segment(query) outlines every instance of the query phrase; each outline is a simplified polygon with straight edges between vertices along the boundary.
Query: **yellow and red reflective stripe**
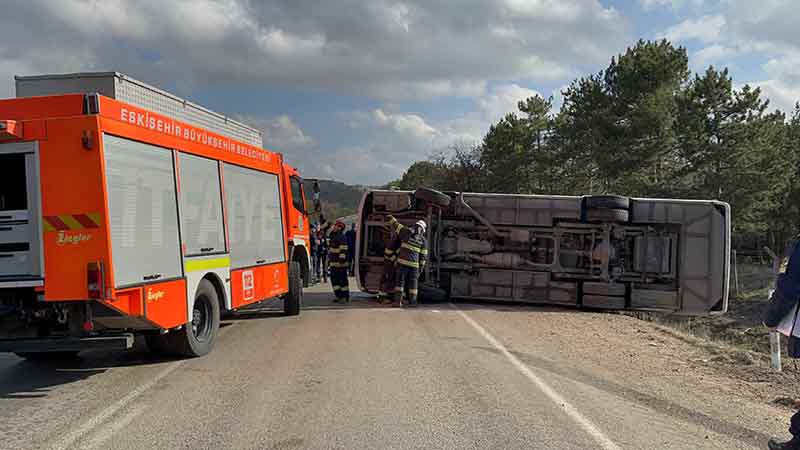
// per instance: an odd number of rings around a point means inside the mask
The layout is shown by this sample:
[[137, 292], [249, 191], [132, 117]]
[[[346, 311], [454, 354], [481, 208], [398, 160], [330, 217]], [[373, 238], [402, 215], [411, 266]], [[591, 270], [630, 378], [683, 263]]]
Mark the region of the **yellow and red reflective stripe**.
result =
[[45, 231], [58, 231], [75, 230], [99, 228], [102, 222], [100, 213], [86, 213], [84, 214], [68, 214], [52, 216], [43, 216], [43, 227]]

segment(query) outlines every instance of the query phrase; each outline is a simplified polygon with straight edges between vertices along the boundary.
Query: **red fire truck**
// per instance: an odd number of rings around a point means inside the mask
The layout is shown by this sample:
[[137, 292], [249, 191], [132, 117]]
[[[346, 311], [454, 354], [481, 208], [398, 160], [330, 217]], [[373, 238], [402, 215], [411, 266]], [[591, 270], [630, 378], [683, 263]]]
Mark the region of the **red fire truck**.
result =
[[0, 350], [29, 358], [64, 357], [91, 348], [130, 349], [135, 334], [143, 334], [153, 352], [196, 357], [210, 352], [223, 314], [263, 300], [282, 297], [286, 315], [298, 315], [309, 268], [308, 227], [305, 198], [299, 173], [284, 162], [281, 154], [261, 149], [261, 133], [236, 121], [116, 72], [28, 77], [16, 77], [17, 98], [0, 101], [0, 338]]

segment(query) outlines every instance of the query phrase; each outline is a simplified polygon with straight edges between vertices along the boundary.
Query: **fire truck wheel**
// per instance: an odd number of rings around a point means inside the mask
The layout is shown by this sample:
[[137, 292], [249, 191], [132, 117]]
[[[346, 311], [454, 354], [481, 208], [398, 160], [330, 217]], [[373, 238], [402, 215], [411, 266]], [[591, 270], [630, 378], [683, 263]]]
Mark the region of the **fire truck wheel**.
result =
[[204, 279], [199, 284], [195, 296], [195, 300], [190, 321], [181, 330], [167, 334], [169, 345], [169, 350], [173, 353], [188, 357], [195, 357], [202, 356], [210, 352], [213, 347], [220, 324], [220, 311], [217, 293], [211, 282]]
[[53, 352], [19, 352], [15, 354], [19, 357], [34, 361], [61, 360], [67, 360], [76, 358], [79, 352], [77, 351], [57, 351]]
[[303, 294], [303, 284], [301, 276], [301, 271], [300, 264], [296, 261], [289, 264], [289, 292], [284, 297], [284, 315], [291, 316], [299, 315]]

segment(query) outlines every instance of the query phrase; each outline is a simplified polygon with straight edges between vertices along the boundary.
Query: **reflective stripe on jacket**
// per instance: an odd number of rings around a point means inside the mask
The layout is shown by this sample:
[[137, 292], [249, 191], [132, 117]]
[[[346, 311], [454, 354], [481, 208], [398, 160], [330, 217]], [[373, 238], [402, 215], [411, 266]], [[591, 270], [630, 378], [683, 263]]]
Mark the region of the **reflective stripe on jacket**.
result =
[[425, 266], [427, 258], [427, 243], [424, 235], [420, 232], [418, 227], [407, 228], [403, 227], [399, 236], [402, 243], [397, 253], [397, 263], [404, 266], [408, 267], [421, 269]]
[[329, 248], [329, 266], [335, 268], [348, 267], [347, 258], [348, 246], [343, 232], [338, 231], [331, 234]]

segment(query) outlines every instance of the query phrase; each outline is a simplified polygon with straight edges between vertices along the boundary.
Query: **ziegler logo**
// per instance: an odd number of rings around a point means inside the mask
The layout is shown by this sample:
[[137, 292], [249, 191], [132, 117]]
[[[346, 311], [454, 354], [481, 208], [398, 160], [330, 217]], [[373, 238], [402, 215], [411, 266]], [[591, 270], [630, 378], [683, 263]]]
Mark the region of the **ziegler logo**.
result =
[[59, 231], [57, 237], [56, 241], [57, 245], [62, 246], [69, 244], [76, 245], [90, 240], [93, 237], [89, 234], [83, 233], [68, 233], [63, 231]]
[[147, 302], [154, 302], [159, 300], [165, 297], [165, 292], [163, 291], [155, 291], [151, 289], [148, 289], [147, 292], [146, 298]]

